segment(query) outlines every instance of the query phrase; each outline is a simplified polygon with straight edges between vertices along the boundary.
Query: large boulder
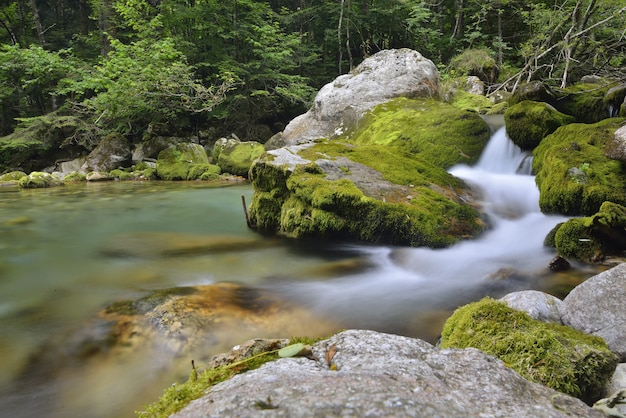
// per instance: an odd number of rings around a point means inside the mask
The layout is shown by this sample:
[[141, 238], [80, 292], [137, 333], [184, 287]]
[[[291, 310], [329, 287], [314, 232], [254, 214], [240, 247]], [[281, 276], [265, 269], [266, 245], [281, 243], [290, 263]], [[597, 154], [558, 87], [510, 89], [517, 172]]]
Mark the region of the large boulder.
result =
[[127, 165], [131, 162], [131, 152], [130, 145], [125, 137], [119, 134], [110, 134], [103, 138], [93, 151], [86, 158], [80, 170], [85, 173], [93, 171], [96, 172], [107, 172], [119, 167]]
[[571, 116], [563, 114], [547, 103], [526, 100], [509, 107], [505, 112], [506, 132], [511, 140], [523, 150], [532, 150], [539, 144], [544, 137], [553, 132], [559, 127], [575, 121], [575, 119]]
[[438, 91], [439, 73], [434, 63], [415, 51], [406, 49], [384, 50], [366, 59], [350, 73], [338, 77], [332, 82], [324, 86], [315, 97], [313, 105], [309, 111], [291, 121], [286, 127], [284, 131], [268, 141], [265, 147], [269, 149], [289, 145], [294, 145], [321, 138], [333, 137], [349, 129], [370, 109], [393, 98], [400, 97], [416, 98], [421, 97], [437, 97]]
[[624, 301], [626, 297], [626, 262], [590, 278], [572, 290], [562, 302], [560, 310], [563, 323], [586, 333], [601, 337], [606, 341], [610, 349], [620, 355], [622, 362], [626, 361], [626, 305]]
[[612, 375], [618, 362], [618, 358], [607, 346], [602, 338], [588, 335], [569, 327], [557, 323], [537, 321], [524, 312], [513, 309], [502, 302], [486, 298], [457, 309], [444, 325], [440, 345], [445, 348], [477, 348], [497, 357], [529, 380], [543, 384], [554, 389], [580, 398], [589, 403], [596, 401], [602, 397], [606, 383]]
[[540, 193], [539, 206], [544, 213], [557, 213], [574, 216], [579, 215], [592, 215], [598, 211], [603, 202], [609, 201], [626, 206], [626, 176], [621, 162], [607, 158], [605, 154], [605, 146], [614, 135], [615, 131], [624, 123], [624, 119], [612, 118], [593, 124], [574, 123], [560, 127], [556, 131], [544, 138], [533, 152], [533, 170], [536, 174], [536, 180]]
[[250, 221], [256, 228], [293, 237], [309, 237], [351, 239], [403, 245], [441, 247], [478, 234], [484, 227], [475, 209], [467, 204], [465, 198], [470, 191], [464, 184], [445, 170], [453, 164], [476, 162], [489, 136], [488, 126], [477, 114], [457, 109], [447, 104], [431, 100], [416, 100], [399, 98], [377, 106], [359, 122], [357, 128], [339, 138], [277, 149], [269, 151], [252, 165], [249, 175], [255, 190], [250, 210]]
[[[171, 417], [180, 418], [215, 417], [235, 416], [240, 417], [305, 417], [353, 416], [386, 417], [460, 416], [557, 417], [580, 416], [601, 418], [603, 414], [592, 409], [579, 400], [525, 379], [502, 362], [476, 349], [439, 349], [421, 340], [363, 330], [348, 330], [313, 345], [309, 357], [285, 358], [267, 363], [259, 369], [240, 374], [214, 386], [205, 393], [198, 391], [200, 397]], [[182, 387], [178, 391], [181, 397], [188, 392]]]

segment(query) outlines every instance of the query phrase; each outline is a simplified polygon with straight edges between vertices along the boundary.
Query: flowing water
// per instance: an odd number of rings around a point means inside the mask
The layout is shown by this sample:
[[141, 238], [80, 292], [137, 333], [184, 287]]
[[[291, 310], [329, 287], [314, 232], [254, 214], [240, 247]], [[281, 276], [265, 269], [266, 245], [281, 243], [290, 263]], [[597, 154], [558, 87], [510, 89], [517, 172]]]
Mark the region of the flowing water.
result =
[[[106, 243], [123, 241], [129, 232], [158, 232], [211, 236], [260, 237], [246, 228], [240, 196], [244, 195], [249, 203], [252, 192], [250, 185], [211, 187], [198, 183], [116, 183], [67, 186], [42, 190], [0, 189], [0, 410], [12, 416], [133, 416], [133, 411], [152, 399], [136, 397], [126, 406], [107, 409], [107, 404], [115, 404], [112, 393], [137, 391], [137, 376], [100, 382], [98, 393], [105, 401], [91, 407], [89, 415], [70, 405], [61, 410], [47, 410], [42, 387], [35, 384], [15, 390], [13, 381], [34, 351], [53, 335], [83, 322], [109, 303], [143, 296], [152, 290], [184, 285], [235, 282], [271, 290], [346, 328], [367, 328], [419, 337], [434, 342], [444, 320], [456, 306], [489, 295], [497, 296], [512, 290], [550, 287], [545, 283], [551, 277], [546, 267], [554, 254], [541, 246], [546, 233], [564, 218], [540, 214], [537, 191], [525, 155], [508, 140], [502, 128], [493, 137], [476, 167], [458, 166], [450, 171], [477, 189], [492, 228], [477, 239], [439, 250], [334, 243], [279, 241], [266, 237], [267, 247], [243, 248], [225, 253], [159, 259], [106, 257], [101, 250]], [[350, 272], [320, 273], [322, 267], [357, 259], [357, 268]], [[83, 386], [87, 398], [96, 396], [93, 389]], [[13, 388], [11, 397], [2, 395], [2, 389]], [[307, 324], [301, 324], [301, 334], [307, 334]]]

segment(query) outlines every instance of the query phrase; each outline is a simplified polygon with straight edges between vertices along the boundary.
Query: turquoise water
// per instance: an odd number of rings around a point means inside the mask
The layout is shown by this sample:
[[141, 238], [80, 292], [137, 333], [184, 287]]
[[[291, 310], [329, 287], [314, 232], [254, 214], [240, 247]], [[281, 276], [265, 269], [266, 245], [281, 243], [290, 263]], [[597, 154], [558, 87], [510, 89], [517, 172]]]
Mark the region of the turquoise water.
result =
[[[207, 183], [113, 182], [65, 186], [47, 189], [21, 190], [11, 187], [0, 188], [0, 410], [9, 413], [1, 389], [8, 388], [29, 362], [29, 357], [52, 337], [85, 323], [104, 307], [117, 301], [139, 298], [154, 290], [186, 285], [231, 282], [255, 285], [270, 277], [315, 277], [311, 270], [333, 258], [313, 250], [300, 251], [287, 241], [263, 237], [247, 228], [241, 196], [250, 202], [253, 189], [247, 184], [210, 188]], [[172, 238], [174, 243], [198, 239], [244, 240], [241, 248], [231, 247], [225, 252], [203, 252], [171, 257], [162, 256], [160, 241]], [[19, 395], [10, 400], [23, 416], [89, 416], [78, 409], [51, 410], [32, 401], [46, 396], [34, 381], [34, 386], [20, 388]], [[81, 387], [81, 382], [73, 382], [87, 398], [94, 399], [115, 386], [128, 393], [138, 389], [134, 379], [122, 383], [118, 375], [109, 382], [103, 381], [98, 388]], [[115, 404], [116, 400], [105, 397], [100, 404], [94, 403], [90, 416], [102, 417], [117, 416], [120, 409], [106, 410], [108, 404]], [[137, 397], [132, 405], [126, 405], [123, 416], [133, 416], [133, 410], [153, 399]], [[166, 379], [158, 384], [158, 393], [172, 381]], [[246, 242], [257, 243], [248, 249]], [[10, 416], [21, 415], [16, 409]]]

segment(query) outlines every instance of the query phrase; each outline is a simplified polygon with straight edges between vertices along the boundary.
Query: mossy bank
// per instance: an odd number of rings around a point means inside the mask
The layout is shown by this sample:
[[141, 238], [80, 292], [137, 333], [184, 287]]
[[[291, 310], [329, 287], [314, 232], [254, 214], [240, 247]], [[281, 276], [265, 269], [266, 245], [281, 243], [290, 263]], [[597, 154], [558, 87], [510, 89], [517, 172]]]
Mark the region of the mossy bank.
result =
[[400, 98], [378, 106], [365, 116], [354, 130], [332, 139], [319, 139], [315, 143], [268, 152], [253, 164], [250, 173], [254, 194], [250, 210], [250, 222], [258, 229], [293, 237], [334, 238], [413, 246], [443, 247], [464, 238], [474, 237], [485, 228], [478, 212], [464, 200], [470, 192], [460, 180], [447, 173], [446, 169], [457, 163], [472, 163], [477, 160], [490, 135], [487, 124], [475, 113], [459, 110], [447, 104], [431, 100], [413, 100]]

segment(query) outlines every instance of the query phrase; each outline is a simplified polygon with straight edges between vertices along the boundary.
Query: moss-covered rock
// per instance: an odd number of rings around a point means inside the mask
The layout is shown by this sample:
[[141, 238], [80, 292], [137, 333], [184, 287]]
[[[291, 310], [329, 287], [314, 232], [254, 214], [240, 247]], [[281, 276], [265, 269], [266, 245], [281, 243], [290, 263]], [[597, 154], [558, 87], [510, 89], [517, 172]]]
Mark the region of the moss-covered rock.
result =
[[122, 180], [122, 181], [135, 179], [135, 174], [127, 170], [121, 169], [114, 169], [109, 172], [109, 176], [115, 179]]
[[481, 49], [467, 49], [460, 54], [452, 58], [450, 62], [450, 69], [464, 75], [479, 77], [483, 82], [494, 83], [497, 81], [499, 73], [499, 69], [494, 58], [486, 51]]
[[28, 176], [25, 172], [21, 171], [13, 171], [0, 175], [0, 184], [8, 184], [6, 185], [16, 184], [22, 178]]
[[507, 133], [512, 141], [523, 150], [531, 150], [535, 148], [545, 136], [553, 132], [561, 126], [575, 122], [574, 117], [563, 114], [547, 103], [526, 100], [518, 103], [508, 108], [504, 113]]
[[605, 145], [624, 121], [623, 119], [608, 119], [598, 123], [589, 125], [576, 123], [560, 127], [553, 133], [547, 136], [534, 151], [533, 169], [536, 173], [536, 180], [540, 193], [540, 209], [546, 213], [557, 213], [574, 216], [579, 215], [591, 215], [598, 211], [603, 202], [609, 201], [626, 206], [626, 169], [620, 161], [612, 160], [605, 156]]
[[554, 91], [547, 85], [540, 81], [531, 81], [531, 82], [520, 85], [509, 99], [509, 104], [513, 105], [526, 100], [549, 103], [554, 105], [556, 98]]
[[566, 114], [574, 116], [578, 122], [587, 123], [595, 123], [610, 117], [609, 110], [605, 98], [609, 88], [608, 86], [593, 84], [579, 83], [559, 91], [557, 95], [558, 100], [553, 103], [558, 110]]
[[471, 163], [477, 159], [489, 136], [488, 127], [477, 114], [456, 109], [449, 105], [433, 101], [412, 100], [401, 98], [378, 106], [362, 120], [357, 129], [334, 141], [320, 140], [313, 144], [268, 152], [253, 165], [250, 172], [255, 191], [250, 209], [250, 220], [257, 228], [294, 237], [314, 237], [352, 239], [375, 242], [416, 246], [442, 247], [479, 233], [484, 227], [476, 210], [463, 202], [460, 196], [467, 191], [461, 181], [447, 173], [446, 168], [457, 163]]
[[209, 162], [208, 157], [203, 147], [198, 144], [188, 143], [180, 143], [165, 149], [160, 152], [157, 160], [156, 169], [158, 177], [164, 180], [191, 180], [199, 178], [209, 167]]
[[588, 217], [571, 219], [559, 225], [554, 234], [554, 245], [561, 256], [572, 258], [585, 262], [593, 262], [601, 260], [610, 255], [618, 255], [623, 253], [626, 248], [626, 207], [610, 202], [604, 202], [597, 213]]
[[352, 141], [358, 145], [378, 145], [391, 146], [414, 155], [422, 161], [427, 161], [441, 168], [446, 169], [456, 164], [474, 164], [479, 157], [490, 136], [489, 126], [475, 113], [458, 109], [445, 103], [433, 100], [415, 100], [399, 98], [378, 106], [363, 118], [355, 132], [348, 135]]
[[65, 183], [75, 183], [82, 182], [86, 181], [86, 175], [78, 171], [73, 171], [65, 176], [63, 179], [64, 184]]
[[43, 172], [32, 172], [27, 176], [23, 177], [18, 181], [18, 185], [23, 188], [44, 188], [48, 187], [61, 185], [62, 183], [58, 178], [49, 173]]
[[527, 379], [579, 398], [590, 403], [600, 398], [605, 384], [611, 376], [618, 362], [617, 356], [608, 349], [603, 339], [584, 334], [572, 328], [553, 323], [545, 323], [531, 318], [527, 313], [510, 308], [505, 303], [486, 298], [457, 309], [444, 325], [440, 346], [444, 348], [477, 348], [500, 359]]
[[247, 178], [249, 170], [253, 162], [265, 152], [265, 148], [261, 143], [253, 141], [249, 141], [247, 142], [237, 142], [223, 147], [220, 151], [217, 158], [217, 164], [221, 169], [222, 171]]

